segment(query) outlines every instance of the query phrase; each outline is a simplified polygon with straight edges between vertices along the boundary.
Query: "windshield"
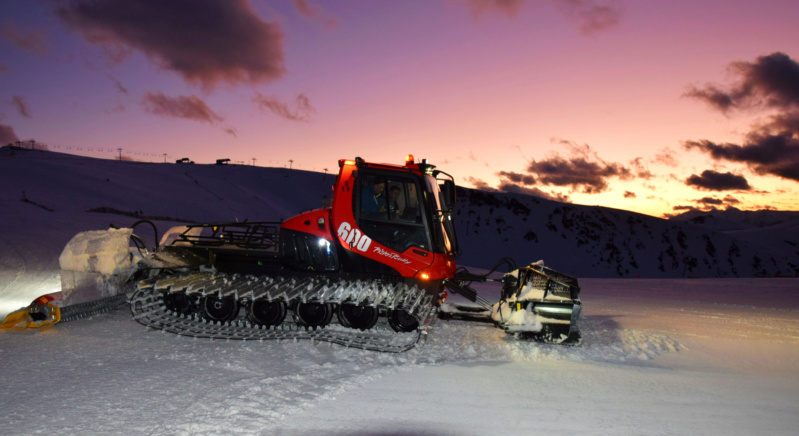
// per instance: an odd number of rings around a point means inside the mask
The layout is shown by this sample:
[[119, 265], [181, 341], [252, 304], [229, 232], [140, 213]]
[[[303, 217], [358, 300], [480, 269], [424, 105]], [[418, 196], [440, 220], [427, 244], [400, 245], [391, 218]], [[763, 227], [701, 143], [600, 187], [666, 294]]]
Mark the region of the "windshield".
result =
[[431, 177], [425, 177], [427, 185], [428, 192], [433, 193], [428, 200], [431, 204], [433, 211], [433, 230], [436, 247], [438, 251], [456, 256], [459, 254], [458, 244], [454, 224], [452, 220], [452, 210], [448, 210], [445, 206], [447, 202], [443, 195], [439, 182], [444, 182]]
[[353, 204], [359, 227], [374, 240], [398, 252], [403, 252], [410, 248], [415, 247], [431, 251], [433, 250], [423, 213], [423, 205], [419, 193], [426, 189], [419, 189], [417, 178], [404, 174], [379, 173], [375, 174], [362, 174], [358, 191], [359, 198]]

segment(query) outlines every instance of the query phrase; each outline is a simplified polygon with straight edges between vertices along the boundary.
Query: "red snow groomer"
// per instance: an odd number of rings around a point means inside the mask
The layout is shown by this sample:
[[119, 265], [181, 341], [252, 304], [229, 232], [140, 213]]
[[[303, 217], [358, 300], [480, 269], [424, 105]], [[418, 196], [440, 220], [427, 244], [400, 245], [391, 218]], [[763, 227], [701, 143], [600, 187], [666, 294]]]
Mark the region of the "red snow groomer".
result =
[[[369, 163], [362, 159], [340, 160], [331, 206], [306, 212], [282, 222], [224, 223], [181, 226], [171, 229], [154, 249], [147, 250], [131, 228], [78, 233], [61, 255], [62, 277], [61, 315], [71, 310], [75, 318], [86, 305], [118, 304], [122, 295], [129, 301], [134, 319], [143, 325], [185, 336], [249, 340], [262, 339], [312, 339], [378, 351], [401, 352], [414, 347], [439, 316], [489, 320], [517, 336], [552, 342], [574, 342], [580, 337], [577, 322], [582, 307], [577, 279], [536, 264], [517, 269], [511, 260], [503, 260], [512, 270], [501, 278], [489, 279], [490, 273], [477, 275], [455, 265], [459, 249], [452, 216], [455, 205], [454, 178], [422, 160], [419, 164], [409, 154], [404, 165]], [[502, 282], [502, 297], [495, 305], [478, 296], [470, 284], [476, 281]], [[443, 304], [447, 290], [464, 296], [476, 304], [461, 305]]]

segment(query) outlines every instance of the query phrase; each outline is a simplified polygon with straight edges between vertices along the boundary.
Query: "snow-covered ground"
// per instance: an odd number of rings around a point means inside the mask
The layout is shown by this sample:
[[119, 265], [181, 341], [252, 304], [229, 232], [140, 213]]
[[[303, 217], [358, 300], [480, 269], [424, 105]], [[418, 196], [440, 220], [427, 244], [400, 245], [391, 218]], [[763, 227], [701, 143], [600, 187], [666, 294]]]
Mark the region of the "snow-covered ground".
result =
[[3, 379], [0, 407], [4, 435], [59, 432], [89, 434], [343, 434], [378, 435], [589, 434], [716, 434], [720, 435], [797, 434], [799, 413], [799, 279], [719, 279], [685, 280], [586, 279], [581, 282], [584, 297], [583, 342], [573, 347], [518, 341], [487, 324], [440, 320], [422, 347], [397, 356], [308, 342], [230, 342], [192, 339], [146, 330], [122, 310], [56, 326], [45, 332], [0, 332], [0, 373]]
[[[583, 341], [575, 347], [517, 341], [489, 324], [440, 320], [421, 347], [399, 355], [360, 351], [322, 343], [283, 341], [249, 342], [197, 340], [145, 330], [125, 309], [59, 325], [45, 332], [0, 332], [0, 434], [141, 434], [344, 435], [623, 434], [794, 435], [799, 427], [799, 279], [581, 279], [583, 310]], [[125, 208], [112, 202], [123, 174], [112, 170], [92, 184], [97, 204], [72, 202], [67, 183], [85, 183], [85, 179], [59, 180], [57, 171], [41, 171], [42, 185], [18, 187], [9, 173], [20, 164], [6, 161], [0, 179], [0, 319], [39, 295], [59, 289], [58, 253], [76, 231], [130, 224], [135, 218], [86, 212], [86, 208], [102, 205]], [[207, 213], [238, 213], [247, 202], [235, 203], [221, 186], [242, 186], [223, 168], [192, 168], [192, 171], [220, 172], [219, 182], [205, 187], [186, 176], [186, 193], [199, 186], [223, 206]], [[204, 207], [190, 203], [197, 193], [181, 199], [181, 211]], [[492, 289], [481, 288], [481, 294], [493, 300]], [[142, 179], [142, 186], [164, 182]], [[262, 196], [262, 206], [277, 201]]]

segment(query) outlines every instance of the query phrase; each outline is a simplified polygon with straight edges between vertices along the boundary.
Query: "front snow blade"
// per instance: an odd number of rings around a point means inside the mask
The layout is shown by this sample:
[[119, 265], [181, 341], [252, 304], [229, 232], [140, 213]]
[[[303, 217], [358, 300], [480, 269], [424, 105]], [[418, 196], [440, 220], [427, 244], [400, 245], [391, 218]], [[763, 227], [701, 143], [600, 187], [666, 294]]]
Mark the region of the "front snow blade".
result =
[[518, 338], [531, 339], [553, 343], [573, 343], [578, 341], [580, 337], [578, 322], [582, 308], [582, 304], [578, 297], [580, 289], [575, 278], [543, 266], [542, 261], [510, 272], [504, 276], [503, 300], [493, 305], [491, 316], [498, 326]]
[[136, 270], [141, 257], [137, 251], [129, 248], [132, 232], [131, 228], [89, 231], [77, 233], [66, 245], [59, 258], [61, 273], [61, 307], [83, 304], [126, 293], [125, 284]]

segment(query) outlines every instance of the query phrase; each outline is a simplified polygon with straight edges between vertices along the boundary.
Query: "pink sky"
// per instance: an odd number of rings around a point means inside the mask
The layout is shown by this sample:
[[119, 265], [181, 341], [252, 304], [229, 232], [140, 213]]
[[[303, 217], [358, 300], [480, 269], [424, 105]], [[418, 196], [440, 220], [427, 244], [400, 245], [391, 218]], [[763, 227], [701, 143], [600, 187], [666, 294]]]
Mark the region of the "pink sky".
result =
[[408, 152], [440, 166], [464, 186], [532, 193], [581, 204], [600, 205], [660, 216], [703, 207], [796, 210], [799, 170], [799, 5], [781, 0], [753, 1], [558, 0], [518, 1], [251, 1], [40, 1], [7, 0], [0, 7], [0, 142], [34, 139], [54, 150], [113, 158], [120, 154], [138, 160], [160, 162], [186, 157], [203, 164], [222, 158], [259, 165], [335, 171], [337, 159], [359, 156], [372, 161], [401, 163]]

